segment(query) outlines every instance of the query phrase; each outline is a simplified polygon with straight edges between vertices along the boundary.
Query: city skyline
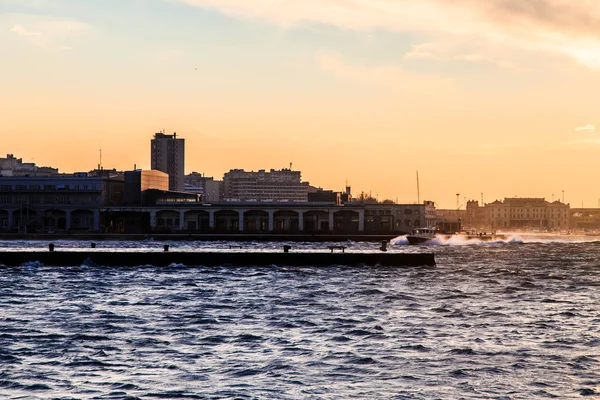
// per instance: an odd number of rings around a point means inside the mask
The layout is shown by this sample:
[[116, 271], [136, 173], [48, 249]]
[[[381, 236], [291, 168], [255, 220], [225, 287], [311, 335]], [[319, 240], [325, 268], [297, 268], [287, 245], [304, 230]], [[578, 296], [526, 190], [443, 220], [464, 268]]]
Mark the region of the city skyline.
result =
[[483, 191], [485, 203], [512, 196], [562, 199], [574, 207], [597, 207], [600, 195], [594, 184], [600, 177], [596, 154], [599, 149], [594, 89], [600, 82], [600, 36], [591, 29], [599, 14], [586, 1], [545, 0], [526, 7], [510, 2], [439, 1], [367, 0], [358, 2], [310, 1], [303, 2], [254, 0], [114, 1], [83, 3], [70, 0], [0, 0], [0, 46], [7, 52], [0, 99], [4, 123], [3, 152], [65, 171], [91, 170], [97, 166], [101, 147], [104, 168], [150, 168], [147, 140], [156, 131], [178, 132], [186, 141], [186, 173], [196, 171], [217, 177], [234, 168], [253, 170], [287, 167], [291, 161], [307, 182], [340, 191], [347, 179], [355, 192], [370, 191], [375, 196], [411, 203], [417, 200], [415, 170], [419, 170], [422, 199], [433, 199], [443, 208], [456, 208], [456, 197], [479, 200]]

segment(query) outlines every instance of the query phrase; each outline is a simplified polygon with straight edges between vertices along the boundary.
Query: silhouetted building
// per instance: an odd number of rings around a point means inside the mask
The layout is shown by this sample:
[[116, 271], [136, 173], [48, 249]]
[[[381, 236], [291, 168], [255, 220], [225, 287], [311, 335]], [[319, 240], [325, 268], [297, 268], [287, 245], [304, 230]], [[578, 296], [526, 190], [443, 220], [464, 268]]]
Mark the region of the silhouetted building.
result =
[[169, 135], [162, 133], [156, 133], [154, 137], [151, 141], [151, 169], [166, 172], [169, 176], [169, 190], [174, 191], [184, 191], [185, 145], [184, 139], [178, 138], [176, 133]]
[[63, 175], [44, 177], [0, 177], [0, 230], [24, 233], [30, 232], [85, 231], [98, 231], [100, 227], [100, 206], [117, 206], [123, 204], [123, 178], [95, 177], [89, 177], [87, 173], [76, 173], [72, 175]]
[[166, 191], [169, 190], [169, 175], [163, 172], [154, 170], [134, 170], [134, 171], [125, 171], [125, 205], [141, 205], [145, 203], [144, 194], [148, 189], [154, 189]]

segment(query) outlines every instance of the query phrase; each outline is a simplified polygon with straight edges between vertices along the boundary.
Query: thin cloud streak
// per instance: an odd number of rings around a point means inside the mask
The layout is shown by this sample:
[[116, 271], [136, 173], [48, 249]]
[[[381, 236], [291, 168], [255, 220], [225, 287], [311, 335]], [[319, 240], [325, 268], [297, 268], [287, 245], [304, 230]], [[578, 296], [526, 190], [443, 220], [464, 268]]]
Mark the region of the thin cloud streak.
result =
[[579, 127], [576, 128], [575, 131], [580, 132], [586, 132], [595, 133], [596, 129], [594, 125], [590, 124], [587, 125]]

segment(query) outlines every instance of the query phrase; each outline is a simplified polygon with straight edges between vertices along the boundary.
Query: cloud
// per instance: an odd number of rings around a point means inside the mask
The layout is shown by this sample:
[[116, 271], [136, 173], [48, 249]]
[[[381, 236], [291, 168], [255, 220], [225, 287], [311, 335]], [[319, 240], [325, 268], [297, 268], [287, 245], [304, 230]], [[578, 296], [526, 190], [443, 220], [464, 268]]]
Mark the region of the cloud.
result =
[[[468, 54], [475, 54], [485, 59], [496, 60], [495, 48], [506, 48], [538, 54], [542, 52], [566, 57], [588, 67], [600, 69], [600, 31], [596, 28], [600, 23], [600, 8], [595, 5], [597, 0], [370, 0], [162, 0], [205, 8], [238, 18], [266, 21], [285, 28], [317, 23], [345, 30], [368, 31], [384, 30], [398, 32], [417, 32], [435, 40], [464, 43], [479, 42], [477, 51]], [[434, 53], [412, 52], [409, 57], [415, 58], [432, 57]]]
[[11, 26], [10, 31], [28, 43], [47, 50], [69, 50], [73, 48], [72, 42], [76, 41], [90, 30], [90, 26], [84, 22], [62, 19], [48, 16], [31, 14], [9, 14], [2, 17], [5, 21], [0, 20], [0, 27], [5, 24]]
[[30, 31], [26, 29], [23, 25], [17, 24], [12, 27], [11, 31], [19, 36], [40, 36], [43, 35], [39, 32]]
[[483, 51], [484, 46], [472, 42], [468, 44], [457, 42], [445, 41], [447, 42], [435, 42], [416, 44], [404, 55], [404, 59], [408, 61], [428, 60], [437, 61], [451, 61], [467, 63], [488, 64], [500, 69], [507, 70], [514, 72], [526, 72], [530, 70], [519, 63], [511, 60], [499, 51], [492, 52], [488, 51]]
[[58, 0], [2, 0], [6, 5], [10, 5], [40, 10], [52, 8], [57, 6]]
[[576, 128], [575, 131], [580, 132], [596, 133], [595, 132], [596, 130], [594, 125], [590, 124], [587, 125], [579, 127]]
[[408, 94], [429, 96], [434, 93], [438, 96], [449, 93], [453, 87], [453, 83], [448, 79], [445, 78], [408, 72], [399, 67], [386, 65], [372, 66], [348, 63], [341, 54], [327, 50], [321, 49], [315, 54], [315, 59], [320, 68], [326, 72], [340, 79], [361, 84], [369, 84], [385, 88], [389, 90]]

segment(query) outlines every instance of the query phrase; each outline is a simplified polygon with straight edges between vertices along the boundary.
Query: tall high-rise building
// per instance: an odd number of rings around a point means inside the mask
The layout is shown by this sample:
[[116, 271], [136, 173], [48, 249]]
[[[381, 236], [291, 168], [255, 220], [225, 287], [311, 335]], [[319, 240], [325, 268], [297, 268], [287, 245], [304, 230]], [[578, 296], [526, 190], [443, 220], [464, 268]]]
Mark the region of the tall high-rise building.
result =
[[185, 175], [184, 176], [185, 154], [185, 144], [184, 139], [178, 138], [176, 133], [169, 135], [162, 133], [156, 133], [151, 141], [151, 169], [166, 172], [169, 176], [169, 190], [176, 191], [184, 191]]

